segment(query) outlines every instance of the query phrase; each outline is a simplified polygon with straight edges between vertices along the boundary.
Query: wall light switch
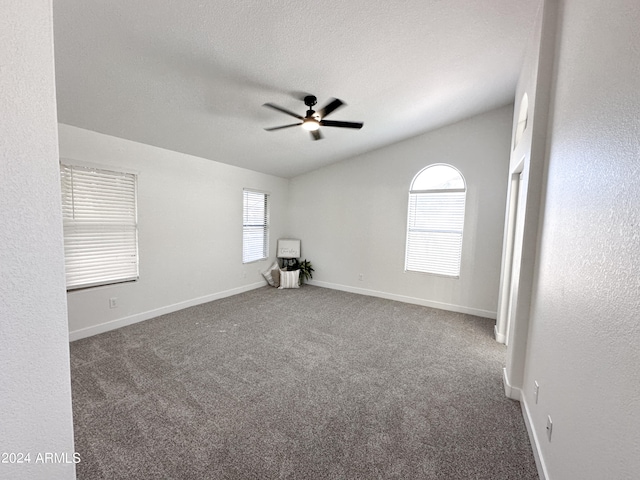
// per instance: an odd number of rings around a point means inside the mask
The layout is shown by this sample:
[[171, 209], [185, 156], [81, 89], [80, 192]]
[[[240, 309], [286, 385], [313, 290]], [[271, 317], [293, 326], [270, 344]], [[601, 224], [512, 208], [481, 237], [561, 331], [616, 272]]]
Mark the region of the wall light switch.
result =
[[111, 297], [109, 300], [109, 308], [113, 309], [118, 307], [117, 298], [118, 297]]
[[535, 404], [539, 403], [538, 402], [539, 389], [539, 385], [537, 381], [534, 381], [534, 392]]

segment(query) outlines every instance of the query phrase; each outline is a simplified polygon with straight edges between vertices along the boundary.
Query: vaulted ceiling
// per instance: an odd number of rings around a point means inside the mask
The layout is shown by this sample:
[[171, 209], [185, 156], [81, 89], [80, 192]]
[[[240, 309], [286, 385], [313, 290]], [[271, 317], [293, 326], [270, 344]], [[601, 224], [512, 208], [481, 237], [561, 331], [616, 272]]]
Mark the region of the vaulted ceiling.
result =
[[[315, 2], [296, 0], [54, 0], [53, 7], [58, 114], [62, 123], [283, 177], [291, 177], [512, 102], [526, 41], [531, 31], [540, 0], [329, 0]], [[301, 99], [308, 94], [317, 95], [319, 107], [335, 96], [348, 104], [332, 113], [330, 120], [364, 121], [362, 130], [323, 127], [324, 140], [311, 142], [309, 133], [298, 127], [269, 132], [263, 128], [293, 123], [296, 119], [261, 105], [269, 101], [304, 116], [306, 108]]]

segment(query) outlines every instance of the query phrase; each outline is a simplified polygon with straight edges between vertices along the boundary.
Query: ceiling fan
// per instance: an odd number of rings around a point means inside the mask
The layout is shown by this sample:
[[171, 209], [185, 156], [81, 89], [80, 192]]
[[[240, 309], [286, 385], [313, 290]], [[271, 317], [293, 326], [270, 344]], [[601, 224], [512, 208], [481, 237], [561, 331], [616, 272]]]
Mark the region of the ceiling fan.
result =
[[320, 126], [360, 129], [364, 124], [360, 122], [352, 122], [325, 120], [326, 117], [339, 108], [345, 105], [341, 100], [335, 98], [330, 100], [331, 101], [317, 112], [312, 109], [317, 103], [317, 97], [310, 95], [304, 97], [304, 102], [308, 109], [305, 116], [303, 117], [280, 106], [270, 103], [266, 103], [262, 106], [268, 107], [297, 118], [301, 122], [275, 127], [265, 128], [266, 131], [272, 131], [296, 126], [300, 126], [309, 131], [313, 140], [319, 140], [324, 138], [319, 130]]

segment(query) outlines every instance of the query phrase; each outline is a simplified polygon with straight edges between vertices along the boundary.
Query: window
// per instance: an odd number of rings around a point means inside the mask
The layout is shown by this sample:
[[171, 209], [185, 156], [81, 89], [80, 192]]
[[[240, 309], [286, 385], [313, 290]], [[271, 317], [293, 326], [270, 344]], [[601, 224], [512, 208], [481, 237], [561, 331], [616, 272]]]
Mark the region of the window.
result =
[[245, 189], [243, 193], [243, 264], [265, 259], [268, 257], [269, 241], [269, 195], [265, 193]]
[[68, 290], [130, 281], [138, 279], [138, 262], [136, 200], [136, 176], [132, 174], [61, 164], [61, 175], [66, 281]]
[[455, 277], [459, 277], [460, 271], [466, 190], [464, 179], [458, 170], [451, 166], [442, 164], [436, 164], [427, 167], [417, 174], [412, 183], [409, 195], [406, 249], [405, 270]]

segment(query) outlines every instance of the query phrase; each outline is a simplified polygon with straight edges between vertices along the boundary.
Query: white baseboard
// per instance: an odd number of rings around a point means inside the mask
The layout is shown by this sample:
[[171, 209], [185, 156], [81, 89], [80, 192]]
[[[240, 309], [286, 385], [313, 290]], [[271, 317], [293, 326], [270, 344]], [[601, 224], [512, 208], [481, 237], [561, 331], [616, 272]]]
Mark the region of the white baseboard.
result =
[[491, 319], [497, 319], [497, 312], [479, 309], [423, 299], [379, 291], [326, 282], [313, 280], [306, 282], [307, 284], [353, 293], [382, 298], [444, 310], [473, 315]]
[[69, 333], [69, 340], [73, 341], [88, 337], [109, 331], [143, 321], [190, 307], [238, 294], [265, 286], [266, 282], [258, 282], [252, 284], [188, 300], [148, 311], [121, 318], [100, 324], [76, 330]]
[[505, 344], [506, 344], [506, 335], [502, 334], [498, 332], [498, 327], [496, 324], [494, 327], [494, 335], [495, 339], [498, 343]]
[[532, 421], [526, 400], [524, 400], [520, 402], [521, 404], [522, 414], [524, 419], [528, 434], [533, 451], [534, 457], [540, 480], [549, 480], [549, 477], [542, 453], [540, 447], [540, 441], [535, 430], [532, 426]]
[[521, 401], [522, 396], [522, 392], [520, 388], [515, 387], [510, 384], [508, 377], [507, 369], [503, 367], [503, 382], [505, 393], [507, 397], [514, 400]]
[[509, 383], [508, 374], [506, 368], [503, 368], [503, 379], [505, 394], [507, 397], [520, 402], [523, 417], [532, 448], [533, 455], [540, 480], [549, 480], [549, 478], [540, 447], [539, 439], [532, 425], [532, 421], [528, 406], [526, 402], [526, 398], [521, 389], [513, 386]]

